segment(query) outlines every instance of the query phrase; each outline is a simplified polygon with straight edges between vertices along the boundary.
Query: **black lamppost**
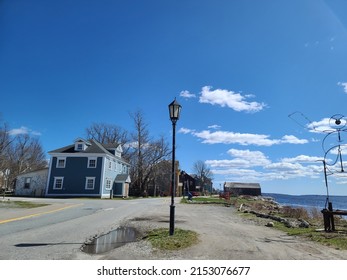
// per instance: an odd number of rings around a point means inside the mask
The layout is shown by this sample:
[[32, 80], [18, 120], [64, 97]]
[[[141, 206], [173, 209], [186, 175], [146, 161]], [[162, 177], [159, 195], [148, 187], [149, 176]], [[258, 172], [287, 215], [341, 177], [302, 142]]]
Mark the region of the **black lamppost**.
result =
[[172, 235], [174, 234], [174, 228], [175, 210], [174, 199], [176, 191], [175, 188], [176, 184], [175, 167], [175, 137], [176, 123], [179, 118], [181, 109], [181, 105], [177, 103], [176, 98], [173, 102], [169, 104], [169, 111], [170, 117], [172, 124], [173, 130], [172, 151], [172, 159], [171, 190], [171, 195], [170, 216], [170, 225], [169, 234]]

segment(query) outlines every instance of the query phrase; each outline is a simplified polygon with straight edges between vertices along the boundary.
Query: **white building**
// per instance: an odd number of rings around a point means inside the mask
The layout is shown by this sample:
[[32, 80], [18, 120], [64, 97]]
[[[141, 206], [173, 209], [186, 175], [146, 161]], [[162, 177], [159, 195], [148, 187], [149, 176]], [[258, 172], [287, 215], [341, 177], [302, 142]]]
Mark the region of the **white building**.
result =
[[41, 197], [45, 195], [45, 189], [47, 184], [48, 172], [48, 168], [44, 168], [39, 170], [27, 172], [19, 175], [17, 177], [15, 191], [15, 195], [18, 196], [30, 196]]

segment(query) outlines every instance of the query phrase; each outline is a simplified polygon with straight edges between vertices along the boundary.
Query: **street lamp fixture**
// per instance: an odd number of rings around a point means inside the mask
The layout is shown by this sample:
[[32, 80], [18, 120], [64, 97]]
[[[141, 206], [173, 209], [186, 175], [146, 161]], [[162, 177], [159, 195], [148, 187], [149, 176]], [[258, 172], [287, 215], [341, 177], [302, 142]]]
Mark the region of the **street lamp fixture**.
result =
[[171, 183], [171, 195], [170, 216], [170, 223], [169, 234], [172, 235], [174, 234], [175, 214], [175, 210], [174, 199], [176, 192], [176, 186], [175, 165], [175, 137], [176, 123], [180, 116], [181, 106], [176, 100], [176, 97], [173, 102], [168, 105], [169, 109], [170, 119], [172, 123], [173, 130], [172, 151], [172, 162]]

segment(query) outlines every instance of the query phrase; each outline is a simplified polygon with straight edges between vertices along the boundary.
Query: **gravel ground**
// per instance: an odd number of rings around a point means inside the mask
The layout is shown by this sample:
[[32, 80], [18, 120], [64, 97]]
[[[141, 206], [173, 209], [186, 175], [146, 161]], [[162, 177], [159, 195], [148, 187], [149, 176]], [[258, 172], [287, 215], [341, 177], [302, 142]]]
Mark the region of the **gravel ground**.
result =
[[[340, 259], [347, 260], [347, 250], [338, 250], [318, 244], [300, 237], [290, 236], [283, 232], [264, 226], [265, 222], [258, 222], [241, 217], [235, 208], [213, 205], [176, 204], [175, 227], [196, 231], [199, 235], [199, 243], [183, 250], [173, 251], [164, 251], [153, 249], [148, 241], [142, 240], [122, 246], [107, 253], [91, 256], [84, 253], [83, 259], [138, 260], [162, 259], [167, 260], [173, 259], [210, 260], [302, 260], [308, 259], [313, 260], [317, 259], [326, 260]], [[148, 209], [139, 215], [122, 223], [125, 225], [134, 227], [142, 233], [150, 229], [161, 227], [169, 227], [169, 208], [167, 203]]]

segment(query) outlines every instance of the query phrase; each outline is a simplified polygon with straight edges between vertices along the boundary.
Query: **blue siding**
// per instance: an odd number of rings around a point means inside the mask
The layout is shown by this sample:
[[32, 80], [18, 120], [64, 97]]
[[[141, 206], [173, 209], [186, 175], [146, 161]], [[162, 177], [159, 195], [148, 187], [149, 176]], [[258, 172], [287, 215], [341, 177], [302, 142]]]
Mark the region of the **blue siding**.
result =
[[[88, 168], [88, 157], [67, 157], [66, 160], [65, 168], [57, 168], [56, 165], [57, 161], [57, 157], [52, 157], [51, 175], [49, 180], [48, 191], [48, 195], [86, 195], [99, 196], [100, 192], [100, 185], [102, 170], [102, 157], [97, 157], [97, 164], [96, 168]], [[63, 186], [62, 190], [57, 190], [53, 189], [54, 177], [64, 177]], [[85, 190], [86, 177], [95, 177], [95, 184], [93, 190]]]
[[[113, 189], [113, 195], [116, 196], [122, 196], [123, 194], [123, 183], [115, 183], [115, 180], [118, 174], [122, 174], [124, 171], [123, 166], [127, 166], [118, 161], [118, 160], [111, 159], [112, 165], [111, 169], [109, 168], [109, 164], [110, 160], [108, 157], [106, 160], [105, 158], [104, 177], [104, 184], [102, 190], [102, 195], [105, 197], [109, 197], [110, 195], [111, 190]], [[111, 188], [108, 190], [106, 185], [107, 179], [111, 180]], [[115, 188], [115, 185], [117, 185], [117, 188]]]

